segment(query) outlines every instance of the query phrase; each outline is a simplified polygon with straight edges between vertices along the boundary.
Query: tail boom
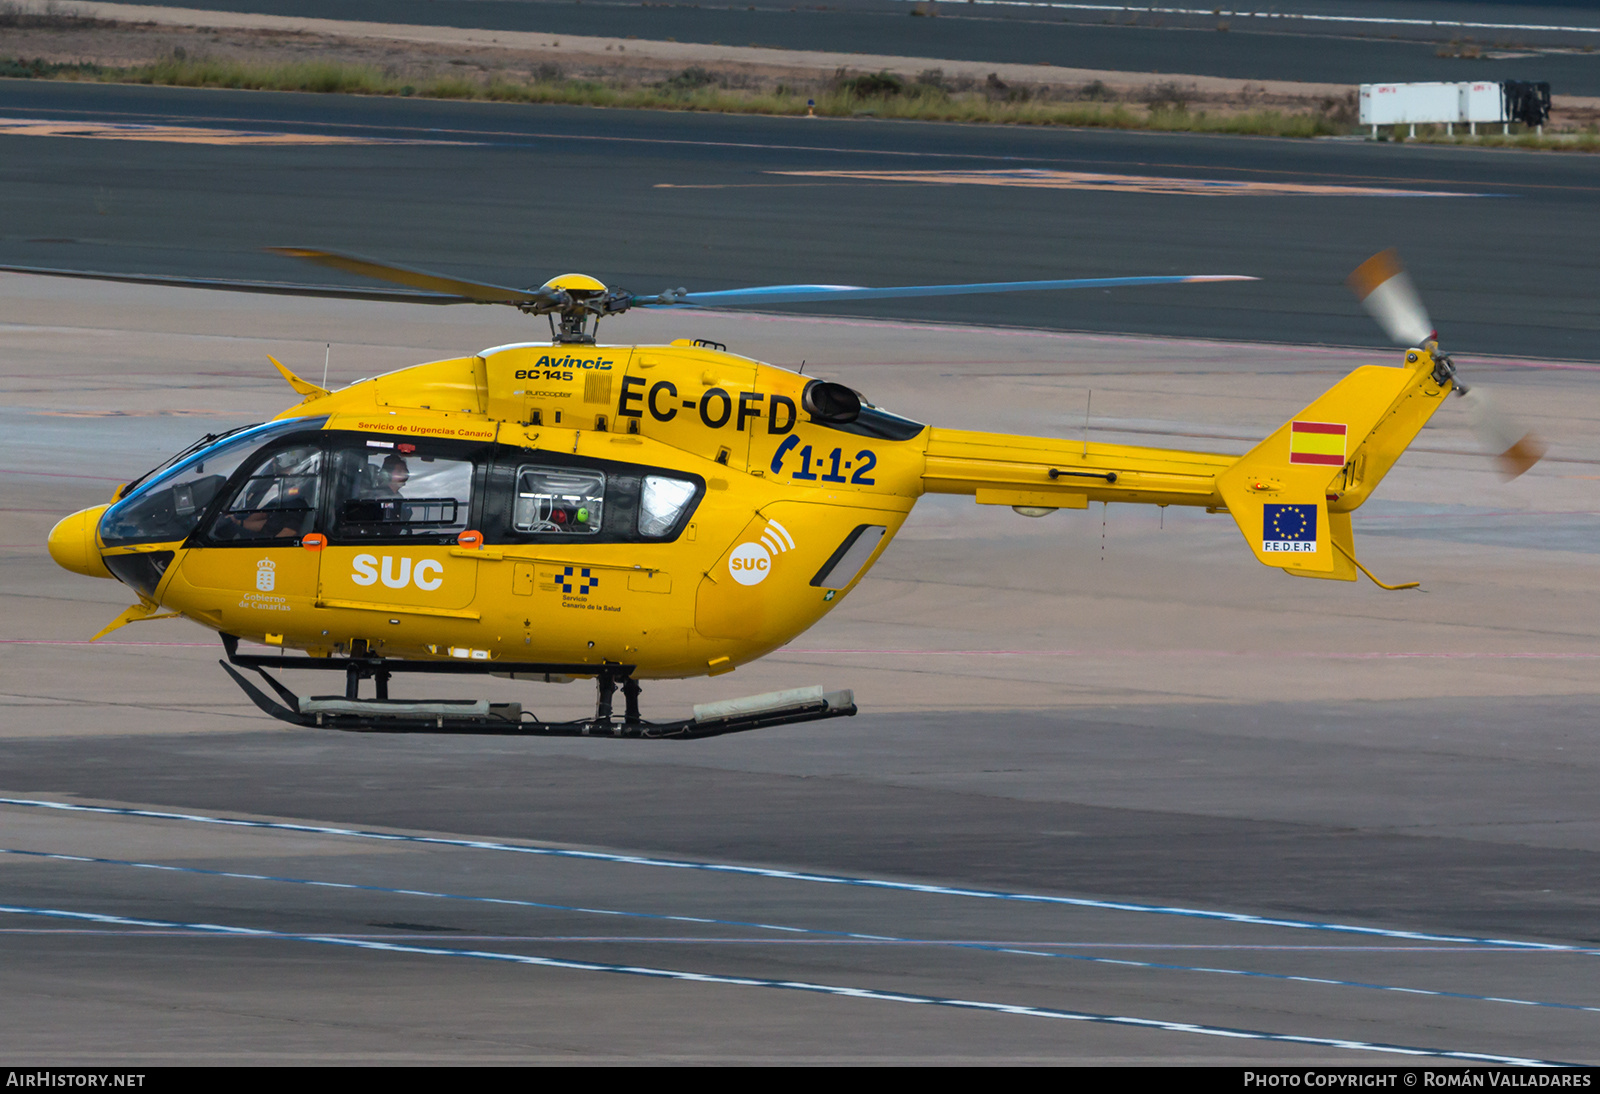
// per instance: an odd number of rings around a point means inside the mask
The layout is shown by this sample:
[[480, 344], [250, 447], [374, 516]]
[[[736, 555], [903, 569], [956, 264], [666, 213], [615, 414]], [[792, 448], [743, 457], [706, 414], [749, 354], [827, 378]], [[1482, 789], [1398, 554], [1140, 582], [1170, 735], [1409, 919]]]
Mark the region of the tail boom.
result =
[[1222, 504], [1215, 483], [1237, 457], [1213, 454], [935, 428], [930, 430], [923, 481], [924, 492], [973, 495], [979, 503], [1048, 508], [1084, 508], [1091, 501], [1215, 507]]
[[1259, 562], [1301, 576], [1356, 580], [1357, 573], [1350, 513], [1365, 501], [1453, 388], [1449, 377], [1438, 378], [1429, 349], [1408, 350], [1404, 367], [1364, 366], [1356, 369], [1243, 456], [932, 428], [928, 432], [923, 492], [971, 495], [981, 504], [1009, 505], [1037, 515], [1054, 508], [1082, 509], [1092, 501], [1195, 506], [1231, 513]]

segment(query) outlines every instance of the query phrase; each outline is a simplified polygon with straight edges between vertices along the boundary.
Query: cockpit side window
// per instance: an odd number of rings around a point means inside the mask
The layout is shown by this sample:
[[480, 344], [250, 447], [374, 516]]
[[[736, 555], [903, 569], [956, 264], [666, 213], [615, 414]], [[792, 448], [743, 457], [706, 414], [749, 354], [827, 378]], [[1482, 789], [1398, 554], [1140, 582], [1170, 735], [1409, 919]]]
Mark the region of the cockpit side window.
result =
[[432, 443], [362, 439], [343, 442], [334, 454], [332, 491], [333, 535], [338, 540], [432, 537], [452, 538], [469, 527], [474, 471], [472, 459], [446, 451]]
[[314, 529], [317, 517], [320, 477], [323, 455], [321, 443], [300, 443], [275, 452], [257, 463], [213, 521], [209, 537], [216, 543], [256, 544], [279, 540], [296, 541]]

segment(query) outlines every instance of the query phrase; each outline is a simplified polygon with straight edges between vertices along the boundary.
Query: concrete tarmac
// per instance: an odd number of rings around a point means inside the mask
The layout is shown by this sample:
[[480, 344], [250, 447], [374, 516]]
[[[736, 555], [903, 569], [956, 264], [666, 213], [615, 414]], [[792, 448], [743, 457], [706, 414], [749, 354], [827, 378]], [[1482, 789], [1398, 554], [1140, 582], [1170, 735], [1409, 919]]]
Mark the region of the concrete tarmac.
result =
[[[1551, 442], [1550, 459], [1506, 484], [1472, 445], [1459, 407], [1446, 406], [1355, 521], [1359, 557], [1385, 580], [1422, 579], [1423, 593], [1290, 579], [1256, 564], [1227, 516], [1125, 507], [1031, 519], [954, 499], [926, 499], [864, 584], [790, 648], [723, 678], [647, 686], [646, 710], [676, 715], [693, 702], [815, 682], [857, 689], [858, 717], [690, 744], [327, 735], [269, 723], [223, 677], [215, 637], [181, 620], [136, 624], [91, 647], [84, 640], [130, 601], [123, 587], [59, 571], [41, 548], [48, 526], [208, 430], [264, 419], [293, 399], [264, 355], [316, 378], [330, 342], [332, 383], [533, 335], [515, 313], [237, 296], [7, 276], [0, 278], [0, 825], [0, 1015], [12, 1061], [127, 1065], [193, 1062], [923, 1062], [1435, 1064], [1527, 1059], [1596, 1062], [1593, 909], [1600, 895], [1595, 777], [1597, 530], [1594, 365], [1459, 357]], [[804, 316], [651, 313], [625, 317], [631, 341], [707, 336], [756, 357], [848, 382], [891, 410], [942, 424], [1077, 436], [1085, 423], [1096, 438], [1241, 453], [1354, 365], [1392, 360], [1388, 352]], [[493, 684], [550, 715], [583, 708], [585, 688]]]

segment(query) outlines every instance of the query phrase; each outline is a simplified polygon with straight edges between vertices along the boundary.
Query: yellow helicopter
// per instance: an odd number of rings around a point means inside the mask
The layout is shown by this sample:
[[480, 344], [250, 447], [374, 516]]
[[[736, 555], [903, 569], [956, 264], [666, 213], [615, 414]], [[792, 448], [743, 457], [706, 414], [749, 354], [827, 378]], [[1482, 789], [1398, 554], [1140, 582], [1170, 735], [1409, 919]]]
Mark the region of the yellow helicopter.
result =
[[[213, 288], [436, 303], [498, 303], [550, 318], [552, 342], [504, 345], [326, 390], [273, 363], [302, 400], [267, 423], [204, 438], [95, 507], [62, 519], [48, 537], [53, 559], [74, 573], [121, 580], [139, 600], [94, 638], [134, 621], [181, 615], [221, 633], [228, 672], [262, 710], [289, 723], [338, 729], [692, 738], [856, 713], [852, 694], [814, 687], [697, 706], [691, 719], [650, 723], [639, 714], [640, 681], [727, 673], [792, 641], [847, 596], [887, 547], [923, 493], [961, 494], [1032, 517], [1102, 502], [1197, 506], [1230, 513], [1259, 562], [1301, 577], [1356, 580], [1351, 518], [1452, 389], [1464, 391], [1392, 254], [1367, 262], [1353, 281], [1373, 312], [1408, 350], [1400, 367], [1361, 366], [1241, 457], [924, 426], [874, 406], [853, 389], [742, 357], [706, 340], [636, 347], [597, 344], [598, 321], [634, 307], [709, 307], [1246, 279], [1232, 276], [1170, 276], [887, 288], [799, 285], [638, 297], [575, 274], [526, 290], [461, 280], [327, 251], [287, 248], [281, 253], [407, 286], [373, 290], [4, 267], [10, 271]], [[399, 673], [487, 673], [519, 680], [596, 680], [594, 717], [545, 723], [516, 703], [391, 699], [388, 680]], [[265, 668], [343, 671], [343, 696], [300, 697]], [[1502, 449], [1514, 471], [1538, 458], [1532, 439], [1520, 436]], [[276, 656], [240, 652], [240, 638], [281, 648]], [[237, 670], [255, 668], [276, 700]], [[375, 699], [360, 698], [362, 680], [375, 680]]]

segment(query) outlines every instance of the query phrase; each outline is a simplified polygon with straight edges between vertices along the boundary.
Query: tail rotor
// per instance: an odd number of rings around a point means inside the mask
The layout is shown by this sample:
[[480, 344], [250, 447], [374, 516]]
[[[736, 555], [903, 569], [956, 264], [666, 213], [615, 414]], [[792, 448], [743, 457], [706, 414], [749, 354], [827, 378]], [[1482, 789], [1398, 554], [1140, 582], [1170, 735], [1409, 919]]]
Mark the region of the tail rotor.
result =
[[1397, 252], [1392, 249], [1378, 253], [1359, 265], [1347, 280], [1349, 287], [1392, 341], [1409, 348], [1427, 348], [1438, 362], [1434, 378], [1441, 384], [1452, 382], [1467, 411], [1469, 425], [1479, 443], [1490, 453], [1503, 479], [1509, 481], [1526, 472], [1544, 456], [1548, 448], [1542, 440], [1503, 411], [1481, 385], [1468, 386], [1458, 378], [1455, 363], [1438, 348], [1438, 337], [1414, 284], [1399, 259]]

